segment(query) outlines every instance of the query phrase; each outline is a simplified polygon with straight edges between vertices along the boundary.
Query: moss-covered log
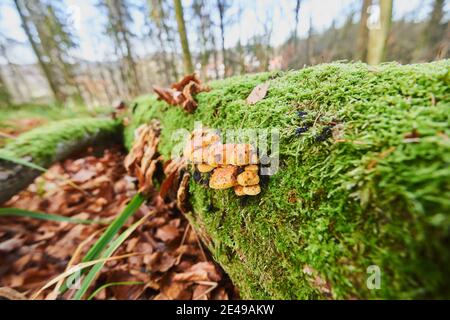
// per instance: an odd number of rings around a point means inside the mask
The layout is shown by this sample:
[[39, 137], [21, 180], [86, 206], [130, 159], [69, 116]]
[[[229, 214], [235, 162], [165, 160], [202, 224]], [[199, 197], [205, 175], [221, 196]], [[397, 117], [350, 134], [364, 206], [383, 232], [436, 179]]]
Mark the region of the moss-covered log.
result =
[[[450, 277], [448, 273], [450, 262], [450, 187], [449, 69], [450, 61], [404, 66], [393, 64], [371, 67], [361, 64], [326, 64], [297, 71], [259, 74], [233, 78], [211, 83], [212, 91], [198, 95], [199, 106], [194, 114], [188, 114], [151, 96], [138, 98], [131, 126], [127, 128], [126, 137], [130, 146], [134, 127], [155, 118], [161, 120], [162, 134], [159, 151], [168, 158], [175, 143], [172, 134], [180, 128], [193, 129], [196, 120], [211, 128], [277, 128], [281, 131], [280, 170], [272, 176], [260, 195], [243, 202], [231, 190], [215, 191], [191, 181], [190, 188], [193, 211], [188, 216], [209, 245], [211, 251], [228, 273], [245, 298], [341, 298], [450, 298]], [[266, 81], [271, 83], [266, 98], [250, 107], [244, 100], [256, 85]], [[378, 266], [381, 273], [381, 288], [369, 290], [366, 284], [367, 279]], [[329, 123], [340, 123], [335, 137], [330, 136]]]
[[[449, 236], [450, 179], [449, 60], [430, 64], [403, 66], [389, 64], [375, 68], [360, 64], [329, 64], [286, 73], [269, 73], [233, 78], [211, 83], [212, 92], [198, 94], [199, 109], [190, 115], [151, 96], [138, 98], [131, 125], [126, 129], [126, 144], [130, 146], [135, 128], [140, 124], [158, 118], [162, 126], [160, 152], [168, 159], [177, 140], [172, 139], [172, 134], [181, 128], [192, 130], [196, 121], [201, 121], [205, 126], [222, 129], [253, 128], [278, 128], [281, 134], [280, 155], [280, 170], [270, 178], [260, 195], [243, 201], [230, 190], [214, 191], [192, 181], [190, 187], [193, 210], [188, 216], [215, 256], [239, 288], [244, 298], [373, 298], [414, 298], [419, 297], [450, 298], [450, 277], [446, 274], [450, 263]], [[121, 126], [116, 122], [106, 119], [82, 119], [58, 122], [26, 133], [0, 150], [3, 155], [27, 159], [43, 167], [95, 142], [102, 142], [114, 136]], [[0, 203], [26, 186], [39, 172], [0, 160]], [[269, 95], [254, 105], [248, 106], [244, 100], [255, 86], [266, 81], [270, 82]], [[381, 289], [368, 290], [366, 283], [368, 278], [367, 267], [377, 265], [381, 272]], [[329, 127], [332, 122], [336, 135], [331, 137]]]
[[38, 170], [9, 161], [1, 160], [2, 155], [6, 158], [15, 158], [24, 159], [37, 165], [46, 168], [56, 161], [62, 160], [74, 152], [80, 151], [90, 145], [101, 144], [120, 136], [121, 125], [119, 121], [110, 119], [83, 118], [59, 121], [30, 131], [21, 135], [16, 139], [7, 144], [3, 149], [0, 149], [0, 204], [4, 202], [30, 184], [41, 172]]

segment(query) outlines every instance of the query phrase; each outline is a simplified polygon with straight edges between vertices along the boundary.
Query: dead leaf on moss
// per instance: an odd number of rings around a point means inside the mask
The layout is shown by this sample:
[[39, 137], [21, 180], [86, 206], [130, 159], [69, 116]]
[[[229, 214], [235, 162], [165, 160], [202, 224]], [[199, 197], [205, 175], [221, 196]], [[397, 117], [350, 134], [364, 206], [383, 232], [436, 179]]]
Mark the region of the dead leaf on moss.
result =
[[247, 104], [253, 105], [254, 104], [260, 101], [265, 98], [266, 95], [269, 87], [269, 82], [265, 82], [263, 83], [258, 85], [253, 89], [249, 95], [246, 100]]
[[167, 161], [164, 165], [164, 173], [166, 177], [161, 185], [159, 194], [162, 199], [166, 198], [169, 195], [173, 195], [175, 198], [178, 187], [181, 173], [186, 167], [186, 163], [184, 158], [177, 158], [179, 159], [174, 159]]
[[320, 276], [317, 270], [308, 265], [304, 265], [303, 270], [303, 271], [307, 276], [308, 281], [312, 287], [313, 287], [321, 292], [330, 299], [332, 295], [330, 283], [321, 277]]
[[182, 178], [180, 185], [177, 192], [177, 206], [180, 211], [184, 213], [188, 212], [189, 210], [187, 201], [188, 197], [188, 188], [190, 175], [189, 173], [185, 173]]
[[159, 123], [153, 122], [153, 124], [140, 126], [136, 131], [137, 138], [136, 138], [132, 148], [126, 158], [125, 157], [124, 165], [130, 175], [134, 176], [138, 179], [139, 191], [140, 192], [148, 195], [153, 189], [153, 181], [152, 179], [157, 167], [158, 160], [157, 147], [159, 140]]
[[193, 113], [197, 107], [197, 103], [193, 96], [197, 93], [210, 90], [209, 87], [202, 85], [195, 73], [187, 75], [178, 82], [171, 85], [171, 88], [164, 88], [157, 86], [152, 86], [159, 99], [166, 101], [169, 105], [178, 105], [182, 106], [183, 110], [189, 113]]

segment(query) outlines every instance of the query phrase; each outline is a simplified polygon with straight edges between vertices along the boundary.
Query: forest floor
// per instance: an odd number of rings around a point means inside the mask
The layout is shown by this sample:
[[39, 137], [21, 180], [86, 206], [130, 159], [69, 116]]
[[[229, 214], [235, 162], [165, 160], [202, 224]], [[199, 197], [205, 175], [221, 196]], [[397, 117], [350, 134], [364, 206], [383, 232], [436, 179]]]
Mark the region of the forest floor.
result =
[[[132, 253], [138, 254], [123, 259], [108, 261], [96, 281], [91, 293], [104, 285], [108, 287], [96, 293], [94, 299], [236, 299], [239, 295], [226, 274], [213, 260], [184, 216], [177, 210], [174, 202], [168, 203], [155, 196], [139, 209], [126, 225], [130, 225], [152, 210], [156, 212], [133, 233], [116, 252], [116, 256]], [[55, 164], [26, 189], [7, 202], [5, 206], [57, 214], [82, 219], [101, 219], [108, 222], [121, 212], [136, 191], [132, 178], [127, 176], [123, 166], [124, 152], [120, 146], [111, 146], [104, 150], [89, 149], [82, 153]], [[11, 288], [23, 294], [24, 298], [30, 298], [51, 279], [63, 273], [65, 269], [80, 262], [81, 258], [106, 227], [101, 224], [77, 224], [39, 220], [23, 217], [0, 217], [0, 286]], [[68, 290], [61, 298], [50, 288], [43, 291], [37, 298], [42, 299], [70, 299], [72, 292]], [[10, 133], [16, 135], [40, 124], [32, 121], [30, 125], [18, 126], [24, 128]]]

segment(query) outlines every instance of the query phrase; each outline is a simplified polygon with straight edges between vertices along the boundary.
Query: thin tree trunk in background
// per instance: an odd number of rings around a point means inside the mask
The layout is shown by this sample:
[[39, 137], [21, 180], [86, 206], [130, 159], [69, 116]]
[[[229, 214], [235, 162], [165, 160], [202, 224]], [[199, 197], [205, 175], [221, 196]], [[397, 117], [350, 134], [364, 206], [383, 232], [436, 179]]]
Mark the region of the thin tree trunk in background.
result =
[[297, 32], [299, 21], [300, 12], [301, 0], [297, 0], [296, 2], [295, 13], [295, 24], [293, 33], [294, 41], [295, 45], [297, 46], [298, 42], [298, 38]]
[[219, 68], [218, 54], [216, 48], [216, 41], [214, 35], [212, 38], [213, 53], [214, 67], [214, 68], [216, 79], [219, 79], [220, 75]]
[[426, 26], [423, 31], [422, 38], [422, 47], [425, 47], [425, 55], [423, 60], [428, 61], [435, 59], [439, 54], [442, 49], [441, 44], [441, 39], [447, 39], [447, 43], [449, 38], [445, 36], [446, 29], [445, 24], [441, 23], [445, 14], [445, 0], [434, 0], [433, 7], [432, 11], [431, 11], [429, 20]]
[[53, 77], [48, 67], [43, 60], [41, 55], [35, 42], [32, 35], [27, 22], [27, 19], [18, 1], [19, 0], [14, 0], [16, 8], [21, 20], [23, 28], [37, 59], [40, 66], [48, 82], [50, 88], [54, 96], [58, 101], [62, 101], [63, 99], [62, 93], [60, 92], [58, 87], [54, 81]]
[[116, 99], [121, 96], [122, 96], [122, 93], [121, 88], [119, 84], [116, 79], [114, 72], [114, 68], [111, 64], [113, 63], [111, 62], [106, 62], [106, 63], [105, 67], [108, 75], [109, 75], [111, 82], [112, 86], [113, 85], [115, 93], [112, 97], [114, 98], [112, 99]]
[[374, 65], [378, 64], [383, 61], [386, 51], [386, 45], [391, 26], [392, 14], [393, 0], [379, 0], [380, 15], [379, 20], [379, 25], [370, 28], [369, 33], [368, 51], [367, 56], [368, 54], [367, 60], [369, 64]]
[[97, 70], [96, 71], [100, 76], [100, 78], [102, 82], [102, 86], [109, 105], [111, 105], [114, 101], [114, 96], [112, 92], [110, 91], [111, 85], [110, 87], [109, 82], [105, 75], [103, 66], [98, 62], [96, 62], [96, 66]]
[[369, 31], [367, 24], [368, 22], [368, 9], [371, 4], [372, 0], [363, 0], [360, 19], [358, 36], [357, 43], [357, 50], [354, 58], [361, 61], [365, 62], [367, 57], [367, 51]]
[[183, 8], [180, 0], [174, 0], [174, 4], [177, 23], [179, 35], [183, 53], [183, 58], [184, 70], [186, 74], [193, 73], [194, 70], [192, 62], [186, 30], [184, 18], [183, 13]]
[[227, 68], [228, 70], [227, 63], [226, 55], [225, 42], [224, 18], [225, 10], [225, 4], [224, 0], [217, 0], [217, 5], [219, 13], [220, 21], [221, 41], [221, 45], [222, 57], [224, 69], [224, 74], [226, 77], [227, 73]]
[[[173, 38], [171, 34], [171, 30], [167, 24], [165, 20], [165, 13], [162, 0], [152, 0], [151, 4], [153, 5], [155, 11], [152, 15], [159, 30], [163, 31], [165, 35], [166, 40], [169, 44], [168, 52], [166, 49], [168, 55], [170, 51], [170, 59], [165, 58], [165, 59], [170, 67], [173, 79], [171, 80], [178, 81], [178, 73], [176, 63], [176, 46]], [[161, 33], [161, 39], [162, 37], [162, 31]]]
[[311, 60], [312, 42], [313, 29], [312, 24], [312, 16], [310, 16], [309, 23], [308, 36], [306, 40], [305, 53], [306, 65], [311, 65]]
[[5, 107], [11, 105], [11, 97], [8, 89], [2, 75], [1, 70], [0, 71], [0, 107]]
[[[19, 102], [23, 102], [27, 101], [27, 95], [30, 91], [27, 84], [26, 80], [16, 65], [12, 63], [7, 53], [6, 47], [2, 44], [0, 44], [0, 53], [6, 61], [9, 71], [11, 75], [10, 77], [10, 81], [13, 87], [12, 92], [9, 92], [9, 95], [12, 100], [15, 100], [16, 96], [15, 93], [20, 97]], [[25, 87], [25, 92], [23, 91], [21, 85], [23, 84]], [[7, 85], [4, 83], [5, 87]]]

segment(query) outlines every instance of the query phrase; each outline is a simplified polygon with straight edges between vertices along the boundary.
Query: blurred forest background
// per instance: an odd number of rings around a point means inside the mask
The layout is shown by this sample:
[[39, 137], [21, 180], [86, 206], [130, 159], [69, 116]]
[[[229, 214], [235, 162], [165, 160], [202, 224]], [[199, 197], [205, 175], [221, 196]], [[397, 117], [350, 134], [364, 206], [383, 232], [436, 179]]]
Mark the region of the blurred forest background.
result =
[[328, 0], [324, 1], [302, 0], [264, 0], [256, 1], [234, 0], [62, 0], [5, 0], [0, 3], [0, 107], [36, 104], [85, 105], [91, 108], [112, 105], [152, 91], [152, 85], [166, 85], [179, 79], [182, 75], [195, 71], [204, 80], [218, 79], [234, 75], [263, 71], [297, 69], [305, 66], [340, 60], [359, 60], [375, 64], [385, 61], [397, 61], [404, 64], [449, 58], [449, 0]]

